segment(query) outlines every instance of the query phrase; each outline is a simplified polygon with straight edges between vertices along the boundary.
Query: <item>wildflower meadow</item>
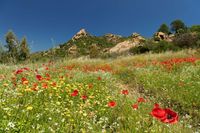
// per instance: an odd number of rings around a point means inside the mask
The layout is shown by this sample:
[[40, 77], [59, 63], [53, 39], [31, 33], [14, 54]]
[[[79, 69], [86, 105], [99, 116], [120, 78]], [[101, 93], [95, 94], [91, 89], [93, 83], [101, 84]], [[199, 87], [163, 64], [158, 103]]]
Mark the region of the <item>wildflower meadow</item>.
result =
[[152, 54], [141, 55], [132, 57], [122, 57], [112, 60], [106, 60], [96, 59], [92, 60], [82, 59], [65, 59], [57, 61], [51, 61], [43, 63], [33, 63], [22, 65], [15, 65], [11, 66], [3, 65], [0, 66], [0, 132], [29, 132], [50, 133], [61, 132], [93, 133], [104, 132], [131, 133], [142, 132], [167, 133], [171, 132], [176, 133], [186, 133], [199, 132], [200, 122], [200, 92], [199, 88], [200, 84], [200, 59], [198, 55], [192, 52], [181, 51], [176, 53]]

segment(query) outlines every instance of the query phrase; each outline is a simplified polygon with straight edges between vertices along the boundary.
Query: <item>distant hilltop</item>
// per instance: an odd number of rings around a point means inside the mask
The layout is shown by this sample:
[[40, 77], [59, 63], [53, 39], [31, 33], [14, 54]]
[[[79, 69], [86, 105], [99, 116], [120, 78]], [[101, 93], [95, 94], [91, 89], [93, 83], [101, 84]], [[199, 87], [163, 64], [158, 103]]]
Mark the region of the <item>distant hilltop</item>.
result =
[[180, 20], [175, 20], [170, 24], [170, 28], [167, 24], [162, 24], [157, 31], [153, 34], [151, 38], [146, 38], [138, 33], [134, 32], [128, 36], [123, 36], [110, 33], [101, 36], [97, 36], [90, 34], [85, 28], [81, 29], [76, 33], [72, 37], [71, 39], [64, 43], [60, 44], [55, 47], [45, 51], [37, 52], [31, 54], [25, 37], [19, 42], [15, 35], [12, 31], [9, 31], [6, 36], [6, 41], [7, 43], [6, 48], [1, 48], [0, 54], [1, 58], [0, 62], [5, 62], [14, 58], [14, 61], [30, 59], [28, 60], [35, 60], [35, 61], [43, 59], [55, 59], [65, 57], [72, 57], [72, 58], [84, 56], [92, 58], [103, 58], [116, 57], [119, 55], [126, 55], [139, 54], [149, 52], [157, 53], [164, 52], [168, 50], [175, 51], [187, 48], [196, 48], [200, 47], [200, 25], [195, 25], [188, 27]]

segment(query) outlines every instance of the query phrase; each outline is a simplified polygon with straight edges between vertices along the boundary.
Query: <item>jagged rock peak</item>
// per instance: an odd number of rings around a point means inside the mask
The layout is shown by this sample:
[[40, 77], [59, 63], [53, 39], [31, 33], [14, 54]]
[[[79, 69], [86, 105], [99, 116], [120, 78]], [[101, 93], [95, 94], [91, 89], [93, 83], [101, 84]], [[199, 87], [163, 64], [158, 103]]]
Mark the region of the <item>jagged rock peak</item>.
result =
[[89, 35], [88, 31], [87, 33], [85, 29], [82, 29], [74, 35], [72, 39], [72, 40], [76, 40], [82, 37], [90, 36]]

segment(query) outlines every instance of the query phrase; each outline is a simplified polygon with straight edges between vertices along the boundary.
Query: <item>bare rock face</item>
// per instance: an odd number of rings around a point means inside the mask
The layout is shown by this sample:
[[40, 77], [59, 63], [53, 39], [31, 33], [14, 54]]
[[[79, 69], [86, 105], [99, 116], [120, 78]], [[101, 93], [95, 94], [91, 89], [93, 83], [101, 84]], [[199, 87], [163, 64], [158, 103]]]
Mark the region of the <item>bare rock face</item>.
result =
[[74, 35], [72, 39], [72, 40], [76, 40], [83, 37], [89, 36], [89, 35], [86, 31], [85, 29], [82, 29]]
[[131, 36], [131, 39], [118, 43], [117, 45], [109, 50], [110, 53], [119, 53], [127, 51], [134, 47], [138, 46], [139, 45], [146, 40], [144, 39], [146, 38], [144, 38], [138, 34], [137, 33], [133, 33]]
[[169, 35], [165, 33], [161, 32], [157, 32], [153, 35], [155, 36], [153, 37], [155, 41], [162, 41], [163, 40], [168, 42], [172, 42], [174, 37], [174, 35], [173, 34]]
[[109, 50], [110, 53], [119, 53], [127, 51], [131, 48], [137, 46], [137, 43], [133, 42], [129, 40], [119, 43], [114, 47]]

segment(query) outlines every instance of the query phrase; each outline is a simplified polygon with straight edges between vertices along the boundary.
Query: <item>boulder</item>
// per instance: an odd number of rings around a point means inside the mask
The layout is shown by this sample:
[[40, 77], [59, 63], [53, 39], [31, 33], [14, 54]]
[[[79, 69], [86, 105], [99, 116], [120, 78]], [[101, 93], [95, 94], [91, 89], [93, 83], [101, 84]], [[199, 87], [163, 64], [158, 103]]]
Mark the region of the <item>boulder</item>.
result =
[[133, 41], [133, 42], [140, 43], [145, 41], [145, 38], [140, 35], [141, 34], [136, 33], [132, 33], [131, 36], [131, 37]]
[[89, 32], [88, 34], [85, 29], [82, 29], [74, 35], [72, 39], [74, 42], [74, 40], [78, 40], [80, 38], [84, 37], [89, 36]]
[[162, 41], [163, 40], [168, 42], [172, 42], [174, 37], [174, 35], [172, 34], [169, 35], [165, 33], [161, 32], [156, 32], [153, 37], [154, 39], [154, 41]]

